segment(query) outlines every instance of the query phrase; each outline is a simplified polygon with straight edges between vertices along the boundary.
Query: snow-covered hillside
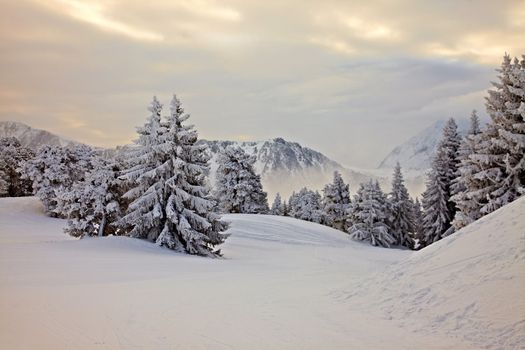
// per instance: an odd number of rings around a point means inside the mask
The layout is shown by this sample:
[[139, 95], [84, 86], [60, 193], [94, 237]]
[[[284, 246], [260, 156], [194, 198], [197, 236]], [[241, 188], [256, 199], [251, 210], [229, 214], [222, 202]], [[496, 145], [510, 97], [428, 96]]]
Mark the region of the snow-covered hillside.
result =
[[0, 206], [0, 348], [11, 349], [116, 349], [427, 349], [524, 348], [525, 296], [521, 293], [525, 280], [525, 199], [521, 199], [457, 233], [419, 252], [377, 248], [351, 241], [346, 234], [326, 227], [289, 218], [258, 215], [231, 215], [226, 218], [232, 222], [231, 236], [223, 246], [224, 259], [210, 259], [177, 254], [149, 243], [129, 238], [115, 237], [72, 240], [60, 232], [65, 221], [44, 217], [40, 203], [34, 198], [1, 198]]
[[[393, 169], [398, 161], [405, 170], [416, 170], [423, 171], [430, 168], [431, 161], [435, 153], [438, 144], [442, 136], [442, 131], [446, 123], [445, 119], [437, 121], [433, 124], [412, 137], [402, 144], [394, 148], [385, 158], [380, 164], [379, 168]], [[468, 128], [468, 120], [463, 118], [457, 119], [458, 129], [461, 133], [465, 133]]]
[[20, 142], [22, 146], [27, 147], [35, 151], [43, 145], [55, 145], [66, 146], [70, 144], [75, 144], [76, 142], [65, 139], [47, 131], [33, 128], [23, 123], [11, 121], [0, 121], [0, 137], [16, 137]]

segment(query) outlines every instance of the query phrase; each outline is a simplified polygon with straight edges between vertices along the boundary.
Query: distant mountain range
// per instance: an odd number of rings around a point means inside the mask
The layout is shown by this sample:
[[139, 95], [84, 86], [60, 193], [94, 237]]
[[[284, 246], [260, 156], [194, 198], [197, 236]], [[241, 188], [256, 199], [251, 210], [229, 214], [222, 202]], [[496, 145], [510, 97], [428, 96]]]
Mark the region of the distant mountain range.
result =
[[[438, 120], [433, 124], [420, 132], [402, 144], [394, 148], [384, 159], [379, 165], [379, 169], [392, 169], [398, 161], [404, 170], [424, 171], [430, 168], [431, 162], [435, 154], [446, 120]], [[460, 133], [465, 134], [469, 127], [469, 120], [462, 118], [456, 120]]]
[[44, 130], [33, 128], [23, 123], [11, 121], [0, 121], [0, 137], [16, 137], [20, 142], [22, 146], [29, 148], [35, 151], [43, 145], [55, 145], [66, 146], [72, 144], [79, 144], [76, 142], [63, 138]]
[[[240, 147], [247, 153], [256, 157], [255, 170], [261, 176], [264, 188], [269, 194], [270, 202], [278, 191], [284, 198], [305, 186], [314, 189], [321, 190], [326, 184], [332, 180], [334, 171], [339, 171], [350, 185], [352, 193], [356, 191], [360, 183], [373, 179], [377, 179], [385, 190], [389, 190], [391, 170], [396, 161], [400, 161], [405, 170], [405, 177], [407, 186], [412, 195], [416, 196], [420, 194], [424, 187], [424, 172], [427, 168], [445, 122], [441, 120], [425, 130], [391, 152], [380, 165], [379, 169], [354, 169], [343, 166], [319, 152], [294, 142], [288, 141], [281, 138], [276, 138], [264, 141], [243, 142], [235, 141], [221, 141], [199, 140], [207, 145], [211, 155], [210, 170], [210, 184], [213, 185], [218, 164], [217, 159], [220, 151], [230, 145], [235, 145]], [[11, 136], [17, 137], [23, 145], [35, 150], [44, 144], [65, 146], [78, 143], [74, 141], [68, 140], [44, 130], [35, 129], [25, 124], [17, 122], [5, 121], [0, 123], [0, 137]], [[114, 154], [116, 150], [106, 149], [99, 149], [101, 153], [107, 156]]]
[[261, 175], [264, 188], [269, 192], [270, 198], [278, 192], [286, 197], [290, 195], [293, 190], [298, 190], [304, 186], [315, 189], [321, 189], [324, 185], [332, 180], [334, 171], [339, 171], [352, 187], [356, 188], [358, 184], [376, 176], [346, 168], [319, 152], [303, 146], [295, 142], [287, 141], [281, 138], [275, 138], [270, 140], [253, 142], [223, 141], [216, 141], [200, 140], [206, 144], [212, 156], [210, 164], [210, 182], [213, 183], [218, 165], [217, 159], [222, 149], [228, 146], [233, 145], [240, 147], [249, 155], [254, 155], [256, 159], [254, 167], [257, 173]]

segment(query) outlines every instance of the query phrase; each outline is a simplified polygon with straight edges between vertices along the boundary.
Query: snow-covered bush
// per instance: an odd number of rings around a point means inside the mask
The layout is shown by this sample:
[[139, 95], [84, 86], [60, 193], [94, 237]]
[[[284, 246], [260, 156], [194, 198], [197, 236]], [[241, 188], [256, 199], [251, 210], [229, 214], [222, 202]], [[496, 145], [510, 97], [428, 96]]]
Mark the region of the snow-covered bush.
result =
[[23, 167], [26, 162], [34, 157], [34, 152], [27, 148], [22, 146], [16, 137], [5, 137], [0, 139], [0, 197], [9, 196], [14, 197], [31, 195], [32, 193], [31, 181], [28, 179], [23, 177]]
[[41, 200], [48, 215], [56, 217], [67, 217], [67, 203], [60, 199], [60, 194], [69, 192], [74, 184], [81, 181], [84, 181], [86, 172], [90, 171], [92, 167], [91, 161], [94, 154], [93, 150], [89, 147], [84, 145], [72, 145], [67, 147], [53, 146], [46, 145], [42, 147], [34, 158], [24, 164], [24, 175], [31, 180], [34, 193]]
[[91, 236], [104, 236], [113, 235], [121, 233], [115, 224], [121, 216], [121, 210], [119, 202], [121, 194], [121, 182], [123, 181], [118, 179], [119, 169], [116, 164], [112, 164], [97, 156], [93, 161], [93, 168], [87, 172], [84, 180], [74, 183], [69, 191], [60, 193], [59, 197], [66, 205], [68, 222], [64, 231], [72, 236], [78, 237]]
[[321, 196], [318, 192], [310, 190], [306, 188], [302, 188], [298, 193], [293, 193], [289, 200], [289, 204], [288, 209], [289, 211], [289, 215], [295, 218], [307, 221], [318, 223], [324, 223], [324, 213], [322, 207], [322, 200]]

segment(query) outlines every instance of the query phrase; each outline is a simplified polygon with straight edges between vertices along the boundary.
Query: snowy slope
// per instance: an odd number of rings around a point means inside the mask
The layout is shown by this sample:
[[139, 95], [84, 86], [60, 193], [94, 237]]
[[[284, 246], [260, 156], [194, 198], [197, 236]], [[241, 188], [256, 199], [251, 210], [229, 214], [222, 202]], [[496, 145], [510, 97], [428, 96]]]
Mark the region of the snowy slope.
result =
[[[425, 170], [429, 168], [437, 147], [442, 135], [442, 131], [447, 121], [443, 119], [437, 121], [433, 124], [412, 137], [404, 143], [394, 148], [385, 158], [380, 164], [379, 168], [393, 169], [398, 161], [404, 169], [411, 170]], [[464, 134], [468, 128], [468, 120], [464, 119], [456, 119], [459, 131]]]
[[351, 287], [339, 295], [351, 305], [362, 305], [365, 310], [376, 310], [386, 319], [392, 320], [402, 327], [421, 335], [445, 335], [450, 338], [461, 339], [479, 348], [498, 349], [525, 349], [525, 217], [525, 196], [446, 238], [416, 253], [399, 263], [393, 265], [368, 280], [357, 289]]
[[524, 284], [524, 220], [525, 203], [523, 199], [493, 214], [480, 223], [420, 252], [375, 248], [349, 240], [347, 235], [329, 228], [289, 218], [251, 215], [231, 215], [226, 218], [232, 222], [231, 236], [223, 246], [224, 259], [209, 259], [177, 254], [143, 241], [119, 237], [72, 240], [60, 232], [64, 221], [45, 217], [36, 198], [1, 198], [0, 203], [0, 348], [11, 349], [305, 349], [428, 349], [523, 348], [523, 295], [519, 294]]
[[20, 142], [22, 146], [27, 147], [36, 151], [40, 147], [43, 145], [56, 145], [65, 146], [76, 143], [76, 142], [65, 139], [58, 136], [47, 131], [33, 128], [23, 123], [11, 121], [0, 121], [0, 137], [16, 137]]

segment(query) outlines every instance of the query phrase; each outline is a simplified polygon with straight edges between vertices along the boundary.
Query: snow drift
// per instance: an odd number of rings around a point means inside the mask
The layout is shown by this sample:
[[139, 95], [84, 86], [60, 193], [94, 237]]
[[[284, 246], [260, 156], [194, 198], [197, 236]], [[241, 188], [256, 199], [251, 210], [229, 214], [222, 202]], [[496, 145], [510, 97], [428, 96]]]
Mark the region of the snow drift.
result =
[[379, 310], [385, 319], [394, 320], [402, 327], [420, 334], [442, 335], [470, 343], [477, 347], [493, 349], [521, 349], [525, 347], [525, 218], [525, 197], [514, 202], [464, 228], [453, 235], [435, 243], [403, 260], [363, 283], [359, 289], [342, 294], [349, 304], [362, 308]]
[[326, 227], [289, 218], [258, 215], [230, 215], [225, 218], [232, 222], [231, 236], [222, 247], [225, 259], [211, 259], [178, 254], [143, 241], [122, 237], [90, 238], [77, 241], [62, 234], [64, 220], [45, 218], [40, 203], [34, 198], [1, 198], [0, 206], [0, 347], [8, 349], [116, 349], [373, 349], [524, 348], [525, 300], [522, 291], [525, 284], [525, 202], [523, 198], [449, 237], [419, 252], [377, 248], [351, 241], [346, 234]]

